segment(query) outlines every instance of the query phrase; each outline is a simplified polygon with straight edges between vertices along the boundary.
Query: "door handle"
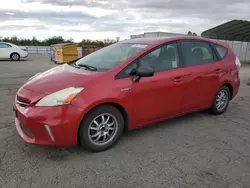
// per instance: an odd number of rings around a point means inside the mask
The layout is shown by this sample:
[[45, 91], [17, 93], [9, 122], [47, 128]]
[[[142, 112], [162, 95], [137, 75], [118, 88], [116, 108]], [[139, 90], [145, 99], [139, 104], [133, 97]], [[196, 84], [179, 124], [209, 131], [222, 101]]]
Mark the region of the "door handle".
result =
[[223, 71], [220, 69], [216, 69], [215, 72], [217, 74], [221, 73]]
[[183, 81], [183, 77], [179, 76], [175, 78], [174, 77], [174, 82], [178, 83]]

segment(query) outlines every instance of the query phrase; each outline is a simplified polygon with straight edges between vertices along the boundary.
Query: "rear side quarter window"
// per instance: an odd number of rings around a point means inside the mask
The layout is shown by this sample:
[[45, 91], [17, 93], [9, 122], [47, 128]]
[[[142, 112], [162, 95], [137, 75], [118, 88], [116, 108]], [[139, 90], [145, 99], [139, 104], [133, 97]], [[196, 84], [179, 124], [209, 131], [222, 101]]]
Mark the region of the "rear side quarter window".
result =
[[223, 59], [226, 55], [228, 50], [227, 48], [216, 44], [214, 44], [214, 46], [217, 52], [218, 52], [219, 58], [219, 59]]

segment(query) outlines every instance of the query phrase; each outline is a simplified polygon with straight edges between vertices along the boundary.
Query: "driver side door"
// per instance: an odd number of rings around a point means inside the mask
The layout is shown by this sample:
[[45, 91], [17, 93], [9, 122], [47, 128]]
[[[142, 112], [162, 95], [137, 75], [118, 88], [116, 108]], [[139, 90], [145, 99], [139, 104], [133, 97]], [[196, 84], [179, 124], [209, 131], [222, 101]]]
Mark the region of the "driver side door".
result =
[[128, 107], [133, 109], [132, 117], [137, 127], [145, 124], [167, 118], [168, 117], [174, 116], [182, 112], [181, 106], [183, 99], [183, 89], [184, 83], [182, 78], [180, 75], [184, 74], [181, 61], [180, 61], [177, 42], [172, 42], [163, 45], [142, 56], [141, 58], [137, 59], [137, 61], [139, 64], [135, 62], [129, 65], [126, 71], [128, 75], [128, 73], [134, 68], [138, 66], [146, 66], [145, 67], [149, 66], [155, 70], [153, 77], [141, 77], [139, 81], [133, 83], [133, 77], [128, 77], [123, 81], [130, 85], [131, 89], [125, 96]]

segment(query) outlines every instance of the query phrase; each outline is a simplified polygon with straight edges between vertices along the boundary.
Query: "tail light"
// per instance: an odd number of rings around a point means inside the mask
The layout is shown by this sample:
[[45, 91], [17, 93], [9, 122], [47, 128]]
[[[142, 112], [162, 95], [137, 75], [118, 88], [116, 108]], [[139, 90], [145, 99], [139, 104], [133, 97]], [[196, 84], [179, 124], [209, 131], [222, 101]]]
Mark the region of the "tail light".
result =
[[24, 51], [27, 51], [27, 48], [20, 48]]
[[235, 63], [238, 69], [239, 70], [241, 66], [241, 63], [238, 57], [236, 55], [236, 58]]

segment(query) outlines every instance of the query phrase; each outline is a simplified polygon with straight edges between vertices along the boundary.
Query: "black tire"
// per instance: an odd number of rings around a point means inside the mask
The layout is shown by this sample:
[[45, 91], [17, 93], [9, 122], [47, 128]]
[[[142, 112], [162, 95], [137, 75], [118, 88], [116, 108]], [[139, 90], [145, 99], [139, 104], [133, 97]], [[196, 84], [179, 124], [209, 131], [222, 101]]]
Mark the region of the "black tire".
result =
[[[98, 107], [97, 107], [90, 111], [86, 116], [81, 123], [79, 130], [79, 141], [82, 146], [86, 149], [93, 152], [98, 152], [106, 150], [112, 147], [117, 143], [121, 136], [123, 132], [124, 126], [124, 119], [121, 113], [118, 109], [111, 105], [103, 105]], [[114, 124], [117, 124], [112, 137], [104, 143], [95, 143], [92, 138], [91, 140], [90, 131], [90, 127], [95, 118], [99, 117], [97, 116], [101, 116], [104, 114], [112, 115], [114, 118], [114, 122], [118, 122]], [[97, 130], [95, 130], [96, 132], [97, 134]]]
[[[215, 98], [214, 98], [211, 110], [211, 113], [214, 115], [219, 115], [223, 113], [227, 110], [230, 100], [231, 95], [230, 91], [228, 87], [224, 85], [225, 86], [220, 87], [216, 94]], [[218, 108], [218, 107], [217, 103], [218, 104], [217, 100], [219, 96], [222, 93], [220, 92], [224, 92], [226, 95], [226, 101], [225, 101], [223, 106], [222, 108]]]
[[17, 53], [12, 53], [10, 57], [12, 60], [13, 61], [19, 61], [20, 59], [20, 55]]

